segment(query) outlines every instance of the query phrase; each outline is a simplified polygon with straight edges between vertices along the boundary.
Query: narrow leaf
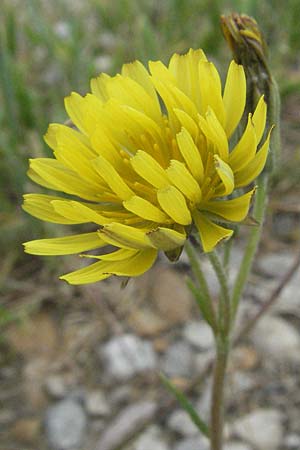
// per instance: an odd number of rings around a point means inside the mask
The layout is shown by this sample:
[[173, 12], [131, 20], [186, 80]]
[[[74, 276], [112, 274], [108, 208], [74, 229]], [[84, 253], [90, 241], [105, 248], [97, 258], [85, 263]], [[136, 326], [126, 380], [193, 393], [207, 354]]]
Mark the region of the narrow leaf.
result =
[[201, 419], [196, 411], [192, 405], [183, 392], [178, 389], [170, 380], [161, 373], [160, 372], [160, 377], [162, 381], [166, 387], [174, 396], [177, 400], [181, 406], [187, 413], [193, 422], [202, 433], [207, 437], [209, 437], [209, 429], [207, 424]]
[[205, 320], [211, 327], [215, 331], [216, 327], [214, 315], [211, 305], [210, 301], [208, 301], [206, 297], [202, 294], [201, 289], [196, 287], [192, 280], [188, 278], [187, 281], [187, 285], [190, 290], [191, 291], [198, 306], [202, 315]]

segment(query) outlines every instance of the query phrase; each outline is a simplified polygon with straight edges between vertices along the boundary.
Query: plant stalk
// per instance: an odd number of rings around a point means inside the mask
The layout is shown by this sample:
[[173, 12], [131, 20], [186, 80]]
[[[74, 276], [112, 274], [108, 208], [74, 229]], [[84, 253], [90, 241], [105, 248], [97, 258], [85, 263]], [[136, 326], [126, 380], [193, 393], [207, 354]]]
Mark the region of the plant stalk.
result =
[[237, 311], [240, 299], [243, 293], [245, 285], [247, 281], [258, 246], [261, 236], [265, 211], [266, 207], [268, 187], [268, 174], [262, 174], [257, 181], [257, 191], [253, 214], [254, 218], [259, 222], [259, 225], [255, 227], [250, 231], [250, 235], [239, 271], [234, 284], [232, 298], [232, 320], [234, 321]]
[[223, 431], [224, 427], [224, 391], [226, 374], [226, 370], [229, 351], [229, 344], [228, 339], [217, 339], [216, 344], [216, 358], [214, 367], [212, 392], [211, 411], [210, 437], [211, 441], [211, 450], [222, 450], [223, 448], [224, 435]]
[[230, 328], [231, 324], [231, 303], [228, 285], [227, 278], [224, 268], [216, 252], [212, 252], [207, 254], [214, 269], [219, 282], [220, 287], [219, 310], [219, 318], [220, 330], [225, 340], [229, 333]]

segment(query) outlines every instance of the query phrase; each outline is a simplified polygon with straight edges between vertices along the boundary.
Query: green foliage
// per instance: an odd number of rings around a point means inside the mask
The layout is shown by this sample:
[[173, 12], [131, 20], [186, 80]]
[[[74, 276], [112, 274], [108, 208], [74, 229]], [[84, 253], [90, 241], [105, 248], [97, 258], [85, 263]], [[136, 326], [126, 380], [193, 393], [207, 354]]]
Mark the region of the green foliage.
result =
[[162, 374], [159, 375], [163, 383], [170, 392], [176, 399], [180, 405], [187, 413], [190, 417], [192, 421], [197, 427], [202, 434], [209, 437], [209, 429], [207, 425], [201, 418], [184, 393], [177, 388], [169, 379]]

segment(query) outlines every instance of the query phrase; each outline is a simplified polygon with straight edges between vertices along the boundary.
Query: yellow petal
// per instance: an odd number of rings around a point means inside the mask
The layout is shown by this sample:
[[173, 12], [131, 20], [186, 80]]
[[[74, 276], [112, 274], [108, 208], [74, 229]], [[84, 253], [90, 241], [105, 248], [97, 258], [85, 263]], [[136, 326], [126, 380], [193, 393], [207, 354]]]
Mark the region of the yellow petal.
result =
[[[63, 165], [55, 159], [47, 158], [38, 158], [30, 160], [30, 168], [32, 172], [37, 174], [42, 180], [45, 180], [47, 187], [80, 197], [87, 200], [95, 201], [99, 200], [100, 189], [98, 190], [94, 185], [90, 184], [85, 180], [84, 181], [74, 172]], [[31, 178], [31, 172], [27, 173]]]
[[168, 187], [158, 190], [157, 195], [158, 201], [163, 210], [177, 223], [182, 225], [186, 225], [190, 224], [192, 220], [190, 212], [188, 208], [184, 197], [179, 190], [172, 186], [168, 186]]
[[72, 272], [61, 277], [59, 277], [71, 284], [84, 284], [96, 282], [105, 279], [112, 275], [127, 276], [139, 276], [148, 270], [153, 264], [157, 256], [157, 251], [153, 249], [146, 249], [138, 252], [132, 256], [123, 260], [117, 261], [100, 261], [82, 269]]
[[57, 190], [56, 187], [53, 187], [53, 184], [48, 182], [38, 174], [37, 173], [36, 171], [31, 168], [30, 166], [27, 172], [27, 176], [35, 183], [48, 189], [52, 189]]
[[78, 94], [74, 92], [72, 92], [69, 96], [65, 98], [65, 108], [70, 118], [74, 124], [82, 133], [86, 133], [84, 114], [85, 112], [84, 101], [83, 97]]
[[[151, 153], [153, 145], [152, 141], [158, 144], [162, 150], [165, 143], [162, 136], [162, 131], [159, 126], [159, 122], [154, 120], [146, 115], [142, 112], [136, 110], [126, 105], [122, 105], [121, 108], [125, 114], [127, 118], [131, 121], [131, 129], [129, 125], [127, 128], [129, 134], [136, 134], [136, 139], [140, 139], [141, 144], [144, 145], [148, 143], [140, 138], [143, 134], [146, 138], [146, 141], [149, 140], [149, 150]], [[148, 137], [149, 135], [150, 139]]]
[[266, 140], [260, 149], [252, 160], [244, 168], [239, 171], [235, 172], [235, 186], [236, 188], [248, 185], [250, 183], [257, 178], [262, 171], [265, 165], [267, 159], [269, 147], [270, 136], [272, 129], [271, 129]]
[[186, 234], [178, 232], [172, 229], [160, 227], [147, 233], [148, 237], [155, 248], [160, 249], [164, 251], [169, 251], [179, 247], [183, 246], [186, 240]]
[[151, 98], [156, 105], [159, 112], [160, 112], [160, 108], [158, 98], [150, 76], [143, 64], [138, 61], [134, 61], [133, 63], [129, 63], [122, 66], [122, 75], [129, 77], [134, 80], [141, 85]]
[[126, 259], [138, 253], [139, 251], [140, 250], [124, 249], [119, 249], [119, 250], [104, 254], [99, 255], [85, 254], [80, 255], [81, 257], [95, 259], [106, 261], [118, 261]]
[[205, 118], [199, 115], [198, 118], [200, 127], [203, 133], [209, 141], [210, 141], [216, 146], [218, 153], [223, 160], [226, 161], [228, 160], [229, 149], [228, 148], [228, 141], [224, 130], [213, 110], [209, 106]]
[[231, 194], [235, 186], [235, 184], [234, 175], [230, 166], [225, 162], [217, 155], [214, 155], [215, 167], [218, 174], [222, 182], [222, 186], [216, 191], [217, 195], [227, 195]]
[[91, 159], [94, 159], [98, 155], [94, 152], [77, 137], [77, 135], [72, 133], [72, 130], [67, 127], [53, 125], [51, 132], [56, 134], [56, 147], [54, 152], [56, 159], [79, 175], [83, 179], [97, 187], [102, 187], [104, 186], [102, 181], [98, 174], [92, 166]]
[[249, 114], [246, 128], [241, 138], [235, 147], [232, 151], [229, 156], [229, 164], [232, 169], [234, 173], [239, 170], [246, 166], [254, 157], [256, 153], [257, 143], [255, 129], [252, 120], [252, 116], [253, 115]]
[[256, 189], [252, 189], [252, 190], [243, 195], [230, 200], [210, 201], [201, 205], [201, 207], [204, 210], [220, 216], [227, 220], [234, 222], [239, 222], [245, 219], [248, 213], [250, 205], [251, 199]]
[[202, 214], [197, 211], [193, 212], [193, 218], [196, 226], [199, 232], [200, 237], [204, 252], [208, 252], [212, 251], [215, 247], [221, 240], [229, 238], [233, 234], [233, 230], [227, 229], [221, 226], [214, 223], [203, 214]]
[[97, 232], [83, 234], [66, 236], [58, 238], [35, 240], [24, 243], [26, 253], [37, 255], [44, 255], [48, 256], [53, 255], [66, 255], [73, 254], [98, 248], [108, 245], [102, 240]]
[[168, 124], [173, 133], [178, 132], [180, 128], [180, 123], [175, 114], [173, 109], [184, 109], [181, 103], [177, 100], [171, 87], [175, 88], [175, 86], [170, 83], [163, 83], [160, 78], [153, 78], [153, 82], [157, 91], [159, 94], [164, 104], [168, 114]]
[[[160, 61], [149, 63], [150, 70], [152, 74], [153, 83], [156, 89], [163, 100], [165, 104], [168, 111], [170, 117], [174, 119], [173, 108], [182, 109], [192, 117], [196, 117], [198, 112], [195, 104], [189, 95], [189, 94], [184, 92], [184, 86], [178, 84], [176, 79], [171, 72]], [[176, 119], [174, 125], [176, 129]]]
[[172, 84], [172, 85], [176, 85], [176, 80], [174, 76], [173, 75], [164, 64], [160, 61], [149, 61], [149, 69], [152, 76], [153, 83], [155, 79], [156, 80], [159, 80], [163, 83], [167, 85]]
[[141, 249], [149, 247], [153, 247], [147, 236], [145, 231], [126, 225], [114, 222], [104, 226], [99, 232], [101, 238], [109, 244], [117, 246], [122, 248], [137, 249]]
[[206, 56], [202, 50], [196, 50], [190, 49], [187, 53], [183, 55], [175, 54], [171, 57], [169, 65], [169, 70], [175, 78], [177, 86], [191, 99], [200, 111], [201, 103], [200, 93], [199, 86], [200, 83], [199, 78], [199, 60], [206, 60]]
[[155, 159], [145, 152], [141, 150], [139, 150], [134, 157], [133, 156], [130, 160], [131, 165], [135, 171], [135, 172], [152, 185], [157, 188], [161, 188], [169, 184], [168, 178], [164, 170], [160, 165]]
[[176, 160], [171, 160], [170, 165], [167, 169], [166, 172], [168, 175], [170, 182], [177, 188], [190, 200], [195, 203], [200, 202], [202, 195], [199, 185], [195, 179], [188, 170], [184, 164]]
[[91, 79], [90, 88], [91, 86], [91, 92], [103, 103], [104, 103], [108, 100], [109, 96], [107, 90], [107, 84], [108, 80], [112, 77], [104, 73], [101, 73], [97, 78]]
[[94, 130], [98, 123], [101, 123], [103, 112], [103, 106], [101, 101], [95, 95], [89, 94], [82, 98], [79, 94], [73, 92], [70, 96], [65, 98], [65, 107], [68, 114], [71, 119], [78, 129], [83, 133], [89, 136]]
[[238, 65], [233, 60], [230, 64], [227, 75], [223, 98], [225, 109], [226, 118], [225, 123], [225, 129], [228, 140], [236, 128], [240, 121], [244, 111], [246, 100], [246, 79], [243, 67], [242, 65]]
[[203, 60], [199, 61], [199, 88], [201, 96], [201, 115], [205, 115], [209, 107], [213, 110], [221, 125], [224, 125], [225, 119], [225, 111], [221, 91], [221, 81], [217, 70], [213, 63]]
[[196, 140], [199, 134], [199, 129], [195, 121], [185, 112], [184, 111], [174, 107], [173, 112], [174, 112], [182, 127], [186, 129], [194, 141], [195, 140]]
[[114, 145], [112, 141], [108, 136], [108, 132], [102, 127], [97, 127], [94, 132], [90, 137], [90, 141], [93, 148], [98, 155], [100, 155], [112, 164], [113, 167], [118, 171], [126, 171], [127, 175], [129, 166], [124, 164], [124, 161], [119, 152], [116, 145]]
[[203, 164], [199, 151], [194, 142], [191, 136], [185, 128], [182, 128], [181, 132], [176, 135], [177, 142], [181, 153], [191, 173], [196, 180], [201, 183], [203, 180], [204, 173]]
[[189, 97], [182, 92], [180, 88], [178, 88], [175, 86], [169, 86], [170, 90], [176, 102], [177, 108], [182, 110], [186, 112], [189, 116], [196, 120], [198, 113], [198, 112], [196, 107]]
[[171, 221], [169, 217], [165, 213], [148, 201], [138, 196], [133, 196], [128, 200], [123, 202], [124, 207], [129, 211], [147, 220], [160, 223], [167, 223]]
[[106, 159], [99, 155], [93, 162], [94, 167], [112, 190], [120, 199], [125, 200], [129, 199], [134, 193], [127, 185], [115, 169]]
[[61, 198], [44, 194], [24, 194], [24, 203], [22, 206], [23, 210], [24, 210], [33, 216], [41, 220], [54, 223], [67, 224], [78, 224], [83, 222], [77, 217], [75, 217], [72, 219], [67, 218], [58, 213], [54, 208], [51, 201], [58, 200], [58, 201], [62, 200]]
[[[99, 111], [96, 110], [94, 116], [92, 117], [93, 123], [91, 121], [90, 125], [89, 136], [93, 136], [96, 130], [101, 137], [102, 132], [105, 138], [104, 145], [108, 138], [115, 147], [119, 150], [121, 146], [124, 147], [130, 151], [134, 150], [133, 144], [129, 137], [133, 133], [134, 136], [137, 131], [136, 123], [134, 125], [115, 98], [110, 99], [101, 107]], [[89, 108], [93, 107], [93, 102], [90, 101]], [[101, 155], [102, 154], [101, 149], [97, 153]]]
[[45, 142], [55, 151], [60, 141], [60, 137], [62, 136], [63, 140], [68, 142], [71, 146], [75, 144], [75, 145], [88, 159], [92, 159], [97, 155], [89, 143], [89, 139], [81, 133], [74, 129], [69, 126], [57, 123], [50, 124], [44, 137]]
[[252, 120], [255, 128], [257, 144], [259, 144], [263, 135], [265, 128], [266, 124], [267, 112], [267, 106], [263, 95], [259, 100], [255, 110], [253, 114]]
[[92, 222], [101, 225], [103, 225], [110, 222], [110, 219], [101, 215], [92, 208], [92, 204], [90, 207], [79, 202], [67, 200], [61, 200], [55, 200], [51, 202], [55, 211], [67, 219], [75, 221], [76, 220], [81, 222], [78, 223], [85, 223]]
[[161, 120], [161, 113], [157, 101], [153, 101], [153, 99], [141, 85], [129, 77], [125, 77], [121, 75], [115, 75], [117, 76], [107, 79], [106, 86], [107, 92], [109, 97], [116, 99], [119, 104], [123, 105], [127, 105], [137, 110], [145, 113], [149, 117], [156, 121], [156, 122]]
[[153, 78], [153, 82], [167, 109], [169, 118], [169, 123], [173, 132], [178, 132], [180, 129], [180, 125], [175, 113], [174, 112], [174, 109], [179, 109], [185, 111], [192, 119], [196, 120], [198, 112], [196, 107], [189, 97], [188, 97], [178, 88], [174, 85], [170, 83], [164, 83], [159, 79]]

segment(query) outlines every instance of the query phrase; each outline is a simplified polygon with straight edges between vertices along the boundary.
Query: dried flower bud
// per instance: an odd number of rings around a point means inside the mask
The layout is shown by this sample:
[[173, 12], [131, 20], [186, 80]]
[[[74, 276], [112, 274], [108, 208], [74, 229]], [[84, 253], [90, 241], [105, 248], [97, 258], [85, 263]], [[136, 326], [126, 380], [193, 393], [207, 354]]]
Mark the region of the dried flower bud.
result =
[[280, 108], [280, 99], [277, 84], [273, 77], [268, 64], [267, 55], [267, 46], [261, 31], [255, 19], [243, 14], [233, 13], [227, 16], [221, 16], [221, 27], [225, 38], [231, 49], [236, 62], [243, 65], [246, 74], [247, 82], [247, 96], [246, 113], [252, 111], [263, 94], [268, 107], [267, 123], [269, 127], [275, 124], [275, 129], [272, 134], [271, 147], [273, 150], [269, 167], [273, 169], [276, 165], [279, 156], [280, 146], [279, 124]]

